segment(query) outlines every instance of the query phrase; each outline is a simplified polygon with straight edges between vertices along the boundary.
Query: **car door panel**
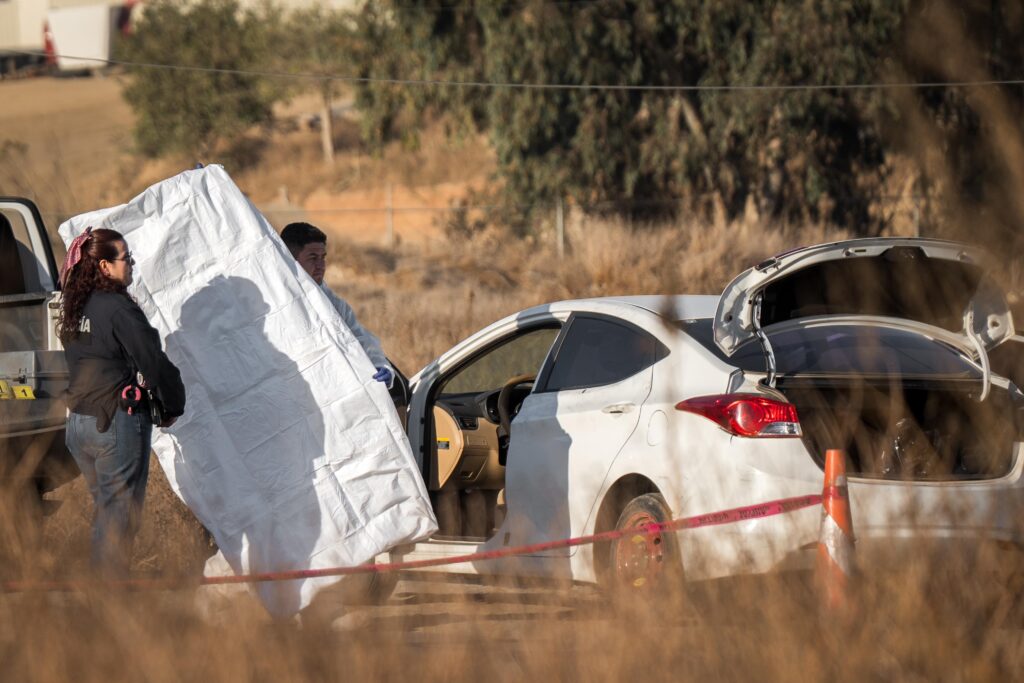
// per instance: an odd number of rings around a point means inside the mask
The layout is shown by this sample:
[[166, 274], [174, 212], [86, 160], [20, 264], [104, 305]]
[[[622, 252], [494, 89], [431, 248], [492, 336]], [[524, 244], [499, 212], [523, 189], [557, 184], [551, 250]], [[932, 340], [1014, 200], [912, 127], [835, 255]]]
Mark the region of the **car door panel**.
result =
[[[527, 398], [512, 424], [511, 443], [506, 470], [506, 501], [508, 513], [505, 529], [513, 546], [579, 535], [596, 501], [596, 496], [614, 460], [638, 425], [641, 411], [604, 412], [605, 407], [619, 403], [627, 396], [634, 405], [641, 405], [650, 393], [654, 369], [649, 368], [621, 382], [602, 387], [533, 394]], [[562, 548], [545, 554], [568, 557], [576, 548]]]
[[[512, 421], [506, 479], [507, 524], [504, 529], [511, 544], [527, 544], [579, 535], [596, 501], [597, 494], [613, 461], [638, 426], [642, 406], [651, 392], [654, 364], [668, 352], [651, 334], [615, 318], [589, 315], [573, 316], [555, 345], [555, 351], [539, 377], [537, 390], [524, 401], [517, 417]], [[575, 549], [550, 550], [549, 556], [570, 556]]]

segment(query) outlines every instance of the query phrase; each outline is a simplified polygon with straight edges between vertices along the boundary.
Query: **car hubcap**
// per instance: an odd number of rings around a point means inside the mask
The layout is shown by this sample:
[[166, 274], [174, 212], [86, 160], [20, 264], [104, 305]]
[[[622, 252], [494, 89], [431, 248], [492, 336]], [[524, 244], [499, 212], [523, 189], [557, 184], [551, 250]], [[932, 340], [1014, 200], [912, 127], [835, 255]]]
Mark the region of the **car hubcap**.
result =
[[[640, 590], [648, 589], [656, 584], [664, 564], [664, 539], [661, 532], [651, 534], [639, 533], [627, 534], [616, 541], [614, 560], [619, 583], [625, 587]], [[648, 513], [638, 513], [629, 519], [622, 529], [642, 532], [652, 525], [660, 522]]]

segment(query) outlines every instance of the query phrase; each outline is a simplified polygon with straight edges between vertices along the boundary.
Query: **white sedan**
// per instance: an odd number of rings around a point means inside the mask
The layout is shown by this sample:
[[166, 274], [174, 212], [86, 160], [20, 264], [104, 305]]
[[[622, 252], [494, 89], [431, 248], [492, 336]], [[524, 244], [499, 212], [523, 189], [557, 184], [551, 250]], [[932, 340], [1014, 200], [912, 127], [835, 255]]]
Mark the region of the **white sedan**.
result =
[[[421, 463], [441, 530], [431, 540], [395, 550], [392, 560], [426, 559], [537, 543], [820, 492], [825, 448], [846, 448], [853, 516], [861, 549], [906, 538], [987, 539], [1008, 544], [1020, 542], [1019, 509], [1024, 496], [1017, 418], [1023, 397], [1013, 384], [991, 372], [987, 352], [1014, 335], [1005, 297], [986, 282], [979, 255], [963, 245], [938, 240], [878, 238], [819, 245], [772, 257], [737, 277], [720, 296], [639, 296], [569, 301], [534, 307], [496, 322], [453, 348], [412, 378], [407, 433]], [[820, 509], [808, 508], [790, 514], [645, 538], [640, 537], [449, 567], [454, 572], [543, 576], [650, 590], [680, 569], [692, 580], [800, 566], [817, 539]]]

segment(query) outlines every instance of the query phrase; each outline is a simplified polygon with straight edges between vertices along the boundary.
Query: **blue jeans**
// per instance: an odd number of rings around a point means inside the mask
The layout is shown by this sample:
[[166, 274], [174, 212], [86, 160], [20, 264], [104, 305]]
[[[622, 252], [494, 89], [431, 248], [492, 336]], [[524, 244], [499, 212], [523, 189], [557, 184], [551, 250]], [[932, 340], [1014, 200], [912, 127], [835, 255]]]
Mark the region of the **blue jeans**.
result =
[[152, 423], [147, 410], [133, 416], [119, 409], [106, 433], [97, 432], [95, 417], [71, 413], [67, 419], [66, 444], [84, 476], [95, 504], [91, 557], [93, 568], [109, 578], [125, 577], [128, 573], [132, 540], [139, 527], [148, 476]]

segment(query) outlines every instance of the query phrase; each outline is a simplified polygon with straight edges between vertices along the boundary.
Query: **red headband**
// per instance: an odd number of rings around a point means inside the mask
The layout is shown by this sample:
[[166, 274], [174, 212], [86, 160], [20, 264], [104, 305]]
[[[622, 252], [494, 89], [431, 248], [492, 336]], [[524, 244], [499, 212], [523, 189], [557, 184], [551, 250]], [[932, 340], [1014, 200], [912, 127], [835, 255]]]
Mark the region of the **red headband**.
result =
[[73, 269], [81, 259], [83, 247], [86, 241], [92, 237], [92, 227], [87, 227], [85, 231], [76, 237], [70, 244], [61, 270], [60, 281], [62, 288], [66, 287], [67, 282]]

